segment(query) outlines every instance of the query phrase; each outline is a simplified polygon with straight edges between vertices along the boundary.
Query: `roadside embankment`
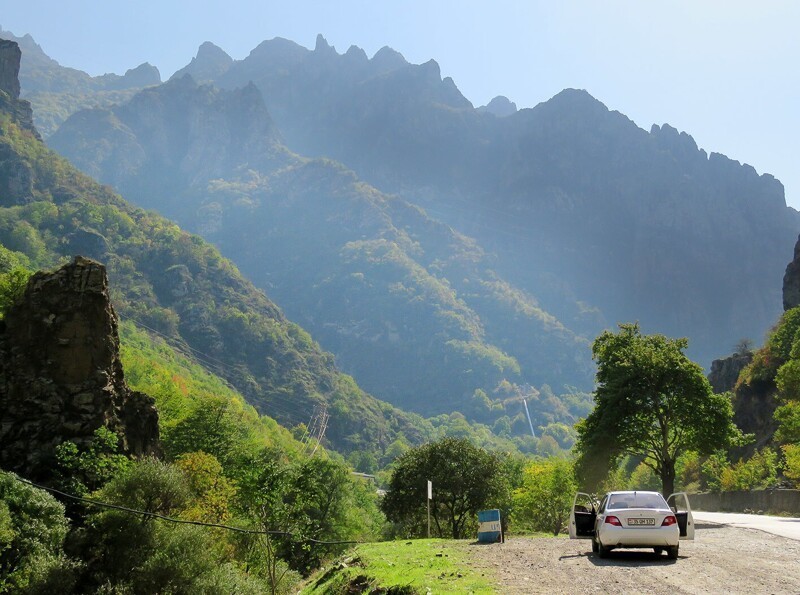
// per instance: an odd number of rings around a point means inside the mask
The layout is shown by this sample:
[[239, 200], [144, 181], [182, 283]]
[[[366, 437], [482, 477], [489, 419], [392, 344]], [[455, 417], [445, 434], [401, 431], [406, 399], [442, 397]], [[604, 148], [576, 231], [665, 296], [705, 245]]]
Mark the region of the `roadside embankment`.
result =
[[698, 493], [690, 495], [690, 501], [693, 509], [708, 511], [731, 512], [760, 511], [774, 513], [788, 513], [796, 516], [800, 514], [800, 490], [788, 489], [773, 489], [771, 490], [751, 490], [731, 491], [715, 493]]

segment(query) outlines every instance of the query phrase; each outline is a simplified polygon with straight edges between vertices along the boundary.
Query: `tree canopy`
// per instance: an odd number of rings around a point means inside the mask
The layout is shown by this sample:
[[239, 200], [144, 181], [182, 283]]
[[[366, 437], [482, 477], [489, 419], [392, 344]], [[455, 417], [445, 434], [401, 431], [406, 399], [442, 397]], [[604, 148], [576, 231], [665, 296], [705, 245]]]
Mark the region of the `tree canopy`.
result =
[[624, 455], [640, 457], [660, 478], [665, 496], [674, 491], [676, 459], [683, 453], [691, 449], [703, 455], [742, 442], [743, 436], [733, 423], [733, 411], [730, 399], [726, 394], [714, 394], [700, 366], [689, 359], [684, 352], [688, 345], [686, 338], [672, 339], [659, 334], [642, 335], [638, 324], [621, 324], [619, 332], [604, 331], [593, 343], [593, 356], [598, 366], [594, 410], [577, 427], [578, 432], [576, 469], [579, 480], [587, 487], [595, 487]]
[[474, 521], [478, 511], [485, 508], [506, 508], [509, 500], [509, 488], [500, 458], [496, 455], [473, 445], [469, 440], [461, 438], [447, 438], [409, 450], [399, 458], [391, 478], [388, 492], [380, 505], [389, 520], [401, 524], [405, 532], [412, 535], [425, 534], [426, 515], [427, 481], [433, 481], [433, 497], [431, 503], [432, 532], [440, 536], [449, 532], [453, 539], [464, 538], [470, 522]]

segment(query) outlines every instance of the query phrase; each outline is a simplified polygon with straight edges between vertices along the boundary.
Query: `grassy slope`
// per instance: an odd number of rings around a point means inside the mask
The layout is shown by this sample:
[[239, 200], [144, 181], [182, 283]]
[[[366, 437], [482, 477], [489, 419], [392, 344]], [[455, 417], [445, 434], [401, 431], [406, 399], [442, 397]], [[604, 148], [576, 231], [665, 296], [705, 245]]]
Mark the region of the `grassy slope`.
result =
[[440, 539], [421, 540], [384, 542], [359, 545], [331, 567], [322, 569], [308, 581], [302, 593], [306, 595], [347, 593], [348, 585], [354, 583], [364, 585], [368, 583], [371, 589], [396, 587], [406, 588], [400, 593], [495, 593], [489, 579], [471, 569], [466, 542]]

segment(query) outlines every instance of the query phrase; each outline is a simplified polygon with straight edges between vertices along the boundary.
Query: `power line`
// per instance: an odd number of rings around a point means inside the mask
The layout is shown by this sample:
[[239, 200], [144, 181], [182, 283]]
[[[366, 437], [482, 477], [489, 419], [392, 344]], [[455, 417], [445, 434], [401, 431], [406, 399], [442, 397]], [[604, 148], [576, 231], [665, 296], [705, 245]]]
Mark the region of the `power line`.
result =
[[177, 524], [186, 524], [227, 530], [245, 534], [262, 535], [278, 535], [287, 536], [297, 541], [325, 545], [357, 544], [362, 542], [350, 540], [329, 541], [300, 536], [296, 537], [289, 531], [260, 530], [246, 529], [222, 524], [180, 519], [152, 512], [138, 510], [123, 506], [86, 498], [67, 493], [52, 487], [44, 486], [10, 473], [9, 475], [18, 481], [49, 492], [54, 493], [69, 499], [113, 510], [155, 518]]

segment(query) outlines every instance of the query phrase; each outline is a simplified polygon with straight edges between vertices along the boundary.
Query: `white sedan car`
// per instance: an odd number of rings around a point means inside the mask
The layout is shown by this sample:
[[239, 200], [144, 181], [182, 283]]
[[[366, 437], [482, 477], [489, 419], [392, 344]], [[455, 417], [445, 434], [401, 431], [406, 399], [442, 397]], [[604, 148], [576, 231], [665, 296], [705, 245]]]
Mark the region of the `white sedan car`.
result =
[[673, 494], [666, 501], [660, 493], [649, 491], [620, 491], [607, 493], [599, 503], [590, 495], [583, 493], [576, 494], [570, 518], [569, 531], [570, 539], [591, 539], [593, 552], [604, 558], [614, 548], [653, 548], [657, 555], [665, 551], [670, 559], [677, 559], [679, 550], [679, 540], [694, 539], [694, 525], [687, 495], [683, 492]]

